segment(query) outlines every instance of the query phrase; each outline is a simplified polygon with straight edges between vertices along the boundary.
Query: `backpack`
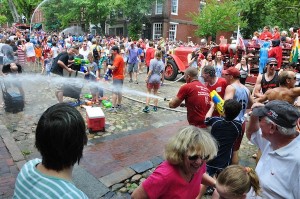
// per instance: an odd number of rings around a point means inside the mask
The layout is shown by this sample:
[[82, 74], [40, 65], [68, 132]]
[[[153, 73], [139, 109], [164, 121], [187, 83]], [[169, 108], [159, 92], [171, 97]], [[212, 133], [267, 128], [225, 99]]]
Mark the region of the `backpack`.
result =
[[97, 49], [97, 45], [93, 50], [93, 56], [95, 60], [98, 60], [100, 57], [99, 53]]

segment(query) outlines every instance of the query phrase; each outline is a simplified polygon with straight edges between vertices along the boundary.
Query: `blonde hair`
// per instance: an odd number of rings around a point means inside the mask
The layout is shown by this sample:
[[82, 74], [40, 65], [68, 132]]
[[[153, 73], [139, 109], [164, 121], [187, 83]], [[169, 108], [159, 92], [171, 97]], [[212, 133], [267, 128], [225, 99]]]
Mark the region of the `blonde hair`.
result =
[[89, 52], [87, 56], [88, 59], [93, 59], [94, 58], [92, 52]]
[[184, 162], [184, 157], [188, 154], [189, 156], [198, 155], [204, 157], [208, 156], [208, 160], [213, 159], [217, 154], [217, 144], [214, 138], [210, 134], [203, 130], [197, 127], [193, 126], [186, 126], [181, 130], [173, 137], [170, 139], [165, 148], [165, 157], [168, 162], [174, 165], [182, 165]]
[[251, 188], [252, 187], [256, 194], [256, 195], [260, 195], [261, 190], [260, 189], [259, 179], [256, 173], [253, 169], [248, 167], [244, 167], [240, 165], [233, 165], [226, 167], [219, 175], [217, 179], [217, 183], [223, 186], [225, 186], [228, 193], [234, 195], [238, 196], [242, 196], [244, 194], [249, 192]]

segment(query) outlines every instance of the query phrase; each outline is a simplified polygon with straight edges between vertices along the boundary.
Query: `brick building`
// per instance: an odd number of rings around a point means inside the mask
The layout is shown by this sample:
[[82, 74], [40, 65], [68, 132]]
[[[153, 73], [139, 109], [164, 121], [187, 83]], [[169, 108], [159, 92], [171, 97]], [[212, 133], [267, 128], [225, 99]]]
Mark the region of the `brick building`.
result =
[[198, 0], [165, 0], [165, 4], [160, 4], [157, 0], [152, 12], [150, 16], [149, 14], [149, 19], [150, 23], [145, 26], [144, 36], [147, 38], [156, 39], [160, 37], [169, 38], [170, 41], [174, 40], [188, 42], [188, 41], [199, 42], [200, 38], [196, 37], [194, 33], [198, 26], [193, 23], [192, 19], [189, 15], [189, 13], [196, 13], [200, 11], [203, 2]]
[[[148, 39], [157, 39], [161, 37], [168, 38], [172, 41], [173, 40], [181, 41], [186, 42], [191, 41], [199, 43], [200, 39], [194, 33], [198, 26], [192, 22], [192, 18], [187, 14], [201, 11], [201, 7], [205, 5], [205, 1], [195, 0], [165, 0], [163, 4], [158, 0], [155, 3], [149, 13], [145, 13], [148, 17], [148, 22], [143, 25], [143, 30], [141, 36]], [[105, 34], [116, 35], [121, 32], [126, 36], [128, 35], [127, 30], [127, 26], [130, 22], [123, 19], [119, 19], [115, 25], [111, 26], [107, 24], [105, 30]]]

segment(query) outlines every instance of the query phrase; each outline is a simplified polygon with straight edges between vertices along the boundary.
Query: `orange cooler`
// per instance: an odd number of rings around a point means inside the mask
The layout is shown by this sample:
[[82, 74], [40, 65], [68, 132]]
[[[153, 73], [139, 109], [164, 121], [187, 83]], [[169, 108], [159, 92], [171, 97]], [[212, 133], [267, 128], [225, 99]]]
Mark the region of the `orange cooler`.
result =
[[91, 107], [86, 109], [86, 114], [87, 126], [89, 130], [94, 131], [104, 131], [105, 129], [105, 116], [101, 108], [99, 107]]

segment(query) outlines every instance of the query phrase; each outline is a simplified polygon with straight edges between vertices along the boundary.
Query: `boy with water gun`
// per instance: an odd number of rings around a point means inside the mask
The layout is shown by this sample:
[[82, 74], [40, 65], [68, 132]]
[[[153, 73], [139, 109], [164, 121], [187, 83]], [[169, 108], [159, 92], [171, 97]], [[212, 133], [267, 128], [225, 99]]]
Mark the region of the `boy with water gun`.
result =
[[[215, 101], [211, 96], [212, 100], [210, 104], [211, 106], [205, 117], [205, 123], [207, 126], [211, 126], [211, 134], [216, 140], [218, 144], [218, 152], [216, 157], [208, 162], [207, 163], [207, 172], [211, 177], [215, 176], [218, 172], [222, 170], [231, 164], [231, 160], [234, 144], [236, 140], [242, 133], [242, 124], [240, 121], [234, 120], [239, 114], [243, 106], [237, 101], [233, 99], [229, 99], [225, 101], [222, 107], [222, 111], [218, 108], [218, 104], [220, 108], [220, 101]], [[203, 185], [202, 184], [200, 192], [201, 197], [205, 192], [208, 194], [213, 194], [214, 188]], [[224, 117], [214, 117], [212, 116], [215, 109], [217, 106], [217, 110], [222, 112]]]
[[96, 81], [100, 80], [100, 69], [98, 65], [94, 62], [94, 58], [92, 53], [89, 53], [88, 56], [88, 60], [81, 64], [84, 64], [85, 79], [86, 79], [93, 83], [90, 84], [90, 91], [92, 95], [92, 102], [96, 104], [99, 104], [99, 97], [100, 93], [102, 98], [103, 96], [103, 89], [97, 85]]

